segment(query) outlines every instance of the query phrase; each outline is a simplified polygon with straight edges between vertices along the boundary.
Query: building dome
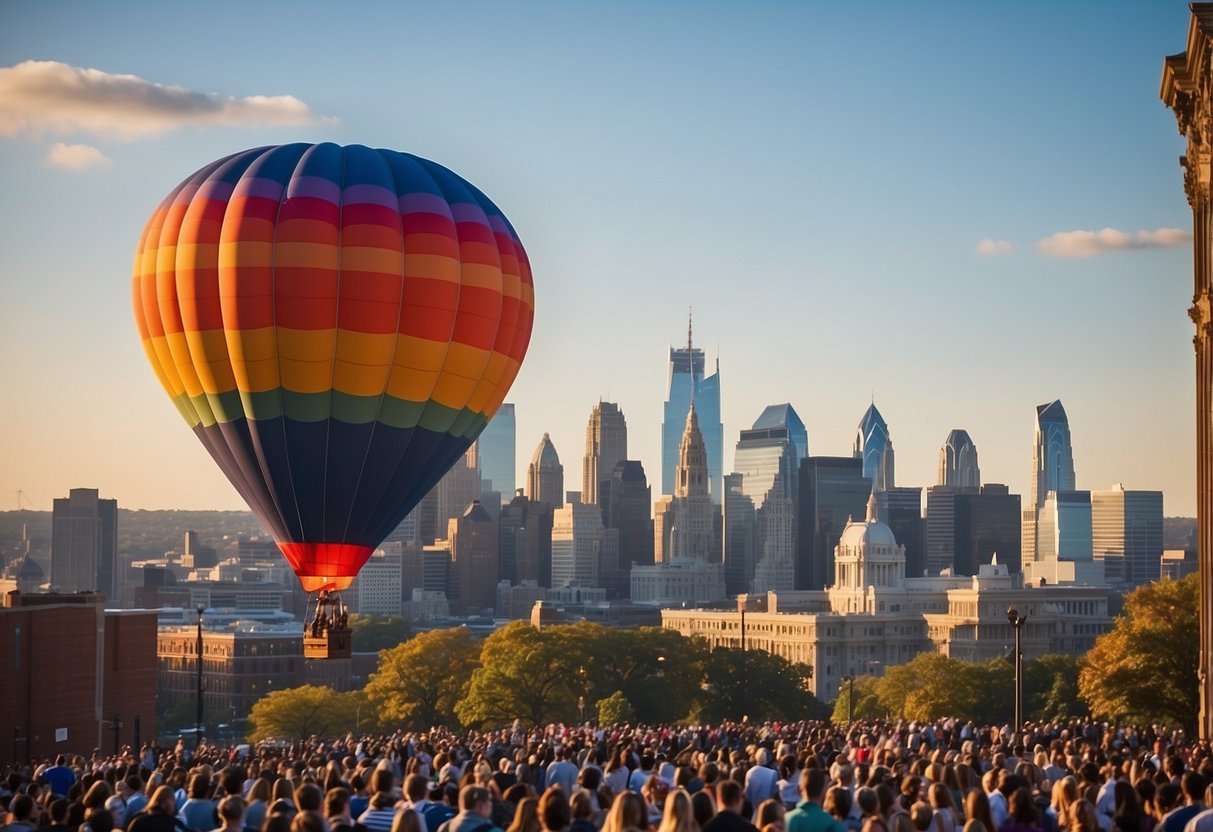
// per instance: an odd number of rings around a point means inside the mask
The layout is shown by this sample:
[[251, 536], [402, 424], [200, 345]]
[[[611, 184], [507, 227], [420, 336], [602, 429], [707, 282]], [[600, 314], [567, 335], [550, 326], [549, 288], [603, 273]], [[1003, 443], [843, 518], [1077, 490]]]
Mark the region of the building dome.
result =
[[839, 547], [857, 548], [862, 547], [867, 551], [872, 546], [886, 546], [897, 547], [897, 542], [891, 528], [887, 525], [877, 520], [853, 521], [847, 524], [840, 538]]
[[548, 433], [545, 433], [532, 458], [532, 465], [538, 467], [552, 467], [559, 466], [560, 462], [556, 451]]

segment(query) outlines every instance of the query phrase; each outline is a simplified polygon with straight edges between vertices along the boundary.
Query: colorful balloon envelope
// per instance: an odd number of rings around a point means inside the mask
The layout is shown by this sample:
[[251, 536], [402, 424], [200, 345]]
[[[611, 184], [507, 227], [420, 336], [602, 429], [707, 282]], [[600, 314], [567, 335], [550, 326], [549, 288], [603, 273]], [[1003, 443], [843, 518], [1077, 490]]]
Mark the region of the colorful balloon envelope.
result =
[[159, 380], [190, 427], [274, 539], [308, 591], [346, 588], [373, 551], [469, 447], [500, 405], [518, 372], [529, 342], [534, 310], [533, 282], [524, 248], [506, 217], [482, 192], [443, 166], [409, 154], [360, 146], [292, 144], [247, 150], [206, 165], [171, 192], [148, 221], [133, 262], [133, 306], [144, 349]]

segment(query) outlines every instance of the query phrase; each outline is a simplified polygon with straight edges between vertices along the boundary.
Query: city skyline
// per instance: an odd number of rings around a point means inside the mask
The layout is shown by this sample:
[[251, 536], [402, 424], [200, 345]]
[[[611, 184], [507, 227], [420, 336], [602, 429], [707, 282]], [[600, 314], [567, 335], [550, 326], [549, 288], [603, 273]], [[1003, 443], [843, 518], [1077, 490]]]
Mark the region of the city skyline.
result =
[[[1079, 489], [1162, 490], [1166, 515], [1194, 515], [1193, 361], [1187, 309], [1191, 254], [1174, 117], [1156, 100], [1160, 56], [1178, 51], [1188, 5], [1170, 3], [1057, 8], [1042, 3], [990, 9], [957, 4], [886, 10], [875, 23], [839, 5], [765, 4], [760, 15], [726, 7], [645, 9], [644, 25], [608, 6], [439, 9], [374, 7], [384, 22], [307, 20], [307, 3], [296, 14], [299, 38], [266, 43], [259, 37], [282, 12], [238, 7], [246, 27], [225, 27], [222, 8], [148, 16], [138, 6], [9, 4], [0, 36], [0, 167], [8, 186], [1, 200], [6, 410], [0, 508], [51, 508], [52, 500], [77, 487], [97, 488], [128, 508], [245, 508], [243, 503], [181, 423], [145, 365], [131, 317], [128, 269], [143, 223], [167, 190], [205, 162], [241, 148], [294, 140], [357, 142], [414, 152], [449, 166], [491, 194], [514, 222], [534, 265], [537, 311], [531, 350], [508, 400], [517, 406], [516, 461], [523, 469], [545, 431], [566, 461], [579, 459], [588, 409], [598, 400], [616, 401], [628, 420], [630, 457], [642, 461], [658, 496], [668, 349], [680, 346], [688, 305], [709, 368], [720, 362], [725, 475], [739, 434], [772, 402], [790, 402], [804, 419], [813, 455], [848, 455], [857, 422], [873, 400], [897, 439], [897, 483], [933, 485], [940, 446], [952, 429], [964, 429], [980, 449], [983, 479], [1029, 495], [1033, 407], [1060, 398], [1071, 421]], [[94, 86], [89, 108], [67, 95], [51, 107], [46, 91], [69, 75]], [[323, 68], [299, 57], [308, 46], [345, 55]], [[464, 63], [453, 70], [444, 54], [458, 42]], [[1082, 75], [1083, 95], [1057, 79]], [[387, 35], [410, 32], [404, 54]], [[853, 68], [858, 48], [876, 57]], [[399, 92], [398, 78], [425, 78]]]

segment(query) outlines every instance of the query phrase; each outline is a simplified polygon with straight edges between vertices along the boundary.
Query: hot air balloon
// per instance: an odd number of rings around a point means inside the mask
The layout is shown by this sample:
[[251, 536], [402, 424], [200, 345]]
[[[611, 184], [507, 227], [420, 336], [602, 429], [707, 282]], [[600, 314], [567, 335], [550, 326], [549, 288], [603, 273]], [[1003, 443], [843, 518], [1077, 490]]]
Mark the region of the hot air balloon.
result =
[[152, 368], [184, 419], [273, 538], [309, 593], [346, 589], [372, 552], [475, 440], [502, 402], [525, 356], [532, 328], [534, 300], [529, 262], [516, 233], [502, 212], [474, 186], [439, 164], [409, 154], [360, 146], [302, 143], [252, 149], [223, 158], [196, 171], [167, 196], [147, 223], [133, 262], [133, 307], [140, 335]]

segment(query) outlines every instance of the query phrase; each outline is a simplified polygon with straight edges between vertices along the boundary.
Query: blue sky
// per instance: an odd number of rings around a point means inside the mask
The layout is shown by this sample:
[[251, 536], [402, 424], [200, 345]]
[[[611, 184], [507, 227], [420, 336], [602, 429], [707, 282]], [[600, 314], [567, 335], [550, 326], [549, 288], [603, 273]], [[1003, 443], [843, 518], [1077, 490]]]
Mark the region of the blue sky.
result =
[[951, 428], [966, 428], [977, 445], [984, 479], [1027, 493], [1034, 406], [1061, 397], [1070, 417], [1079, 487], [1163, 489], [1167, 515], [1195, 513], [1190, 245], [1172, 229], [1191, 229], [1178, 162], [1184, 144], [1157, 93], [1163, 57], [1186, 46], [1186, 2], [1130, 3], [493, 3], [207, 4], [6, 2], [0, 9], [0, 341], [5, 398], [0, 433], [0, 508], [15, 508], [18, 488], [40, 509], [72, 487], [96, 487], [131, 508], [237, 508], [242, 504], [176, 415], [145, 363], [128, 302], [131, 258], [145, 220], [172, 186], [213, 158], [254, 145], [305, 140], [394, 147], [438, 160], [480, 186], [508, 215], [525, 243], [535, 272], [537, 315], [530, 351], [510, 398], [517, 405], [520, 470], [546, 430], [560, 452], [570, 489], [579, 481], [586, 420], [599, 397], [620, 402], [629, 424], [630, 453], [659, 481], [659, 435], [668, 346], [685, 338], [687, 307], [694, 306], [696, 341], [720, 359], [727, 452], [767, 403], [791, 401], [807, 424], [812, 454], [848, 454], [856, 424], [873, 395], [895, 441], [899, 485], [932, 485], [940, 446]]

